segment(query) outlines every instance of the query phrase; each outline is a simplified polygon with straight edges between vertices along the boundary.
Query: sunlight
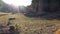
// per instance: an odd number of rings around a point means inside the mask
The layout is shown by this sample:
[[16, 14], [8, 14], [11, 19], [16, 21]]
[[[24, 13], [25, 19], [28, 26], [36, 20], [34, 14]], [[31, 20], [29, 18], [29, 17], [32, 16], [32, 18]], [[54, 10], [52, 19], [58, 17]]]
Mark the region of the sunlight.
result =
[[31, 5], [31, 1], [33, 0], [2, 0], [6, 3], [9, 4], [13, 4], [15, 6], [27, 6]]

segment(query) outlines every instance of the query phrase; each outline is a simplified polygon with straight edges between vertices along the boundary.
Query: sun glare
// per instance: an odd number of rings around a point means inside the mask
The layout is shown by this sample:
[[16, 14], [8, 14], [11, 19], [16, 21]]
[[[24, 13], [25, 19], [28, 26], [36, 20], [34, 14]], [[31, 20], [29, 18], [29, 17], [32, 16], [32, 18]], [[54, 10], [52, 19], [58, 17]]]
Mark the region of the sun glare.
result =
[[31, 5], [31, 1], [33, 0], [2, 0], [6, 3], [9, 4], [13, 4], [15, 6], [27, 6]]

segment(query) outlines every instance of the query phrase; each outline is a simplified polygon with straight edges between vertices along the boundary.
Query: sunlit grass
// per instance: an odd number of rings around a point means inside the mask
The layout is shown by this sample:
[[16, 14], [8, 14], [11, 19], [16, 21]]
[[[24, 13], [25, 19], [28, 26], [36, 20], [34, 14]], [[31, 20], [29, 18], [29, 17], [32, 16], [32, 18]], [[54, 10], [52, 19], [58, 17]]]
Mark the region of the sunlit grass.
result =
[[[14, 20], [10, 22], [13, 24], [10, 24], [16, 27], [19, 26], [17, 27], [22, 30], [23, 34], [24, 32], [25, 34], [26, 30], [32, 30], [32, 31], [40, 29], [41, 22], [42, 23], [53, 23], [60, 24], [60, 21], [58, 20], [43, 20], [39, 18], [33, 19], [35, 18], [29, 18], [23, 15], [24, 14], [20, 14], [16, 13], [18, 14], [9, 14], [5, 16], [1, 16], [0, 18], [0, 22], [4, 24], [2, 25], [6, 25], [8, 21], [9, 18], [17, 18]], [[16, 25], [17, 25], [18, 26], [16, 26]]]

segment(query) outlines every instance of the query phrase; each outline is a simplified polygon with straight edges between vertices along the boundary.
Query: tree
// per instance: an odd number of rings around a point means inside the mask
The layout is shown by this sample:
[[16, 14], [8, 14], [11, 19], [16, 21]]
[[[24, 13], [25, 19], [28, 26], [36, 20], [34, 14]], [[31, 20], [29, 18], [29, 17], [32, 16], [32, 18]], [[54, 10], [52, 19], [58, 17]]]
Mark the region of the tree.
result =
[[4, 1], [0, 0], [0, 10], [1, 12], [3, 5], [2, 7], [3, 2]]

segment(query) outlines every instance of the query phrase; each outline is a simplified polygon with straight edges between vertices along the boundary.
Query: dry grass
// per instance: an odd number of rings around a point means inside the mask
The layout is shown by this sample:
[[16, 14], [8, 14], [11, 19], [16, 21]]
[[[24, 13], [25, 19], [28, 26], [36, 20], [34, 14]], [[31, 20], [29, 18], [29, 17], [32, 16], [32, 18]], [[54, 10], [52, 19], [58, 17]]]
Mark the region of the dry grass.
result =
[[[41, 29], [41, 26], [40, 28], [41, 24], [47, 23], [51, 23], [60, 24], [60, 21], [58, 20], [43, 20], [39, 18], [33, 19], [35, 18], [30, 18], [26, 17], [22, 14], [15, 14], [11, 15], [13, 14], [9, 14], [5, 16], [1, 16], [0, 18], [0, 22], [3, 23], [4, 27], [8, 21], [9, 18], [15, 18], [17, 19], [10, 22], [13, 24], [10, 24], [18, 28], [19, 30], [20, 28], [21, 34], [38, 34], [33, 31], [37, 30]], [[42, 24], [42, 26], [43, 26], [43, 25]]]
[[54, 33], [56, 34], [60, 34], [60, 29], [59, 29]]

